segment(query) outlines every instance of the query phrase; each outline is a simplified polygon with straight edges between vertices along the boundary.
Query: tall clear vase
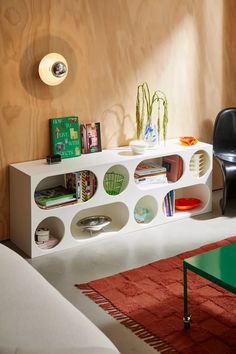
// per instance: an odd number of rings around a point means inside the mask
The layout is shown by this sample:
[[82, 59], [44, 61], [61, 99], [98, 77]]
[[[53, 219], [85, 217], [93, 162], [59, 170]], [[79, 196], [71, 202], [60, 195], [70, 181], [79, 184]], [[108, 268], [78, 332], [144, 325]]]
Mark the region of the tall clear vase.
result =
[[148, 145], [150, 147], [154, 146], [156, 145], [158, 141], [157, 126], [154, 122], [155, 121], [151, 118], [149, 122], [146, 123], [144, 130], [143, 136], [144, 140]]

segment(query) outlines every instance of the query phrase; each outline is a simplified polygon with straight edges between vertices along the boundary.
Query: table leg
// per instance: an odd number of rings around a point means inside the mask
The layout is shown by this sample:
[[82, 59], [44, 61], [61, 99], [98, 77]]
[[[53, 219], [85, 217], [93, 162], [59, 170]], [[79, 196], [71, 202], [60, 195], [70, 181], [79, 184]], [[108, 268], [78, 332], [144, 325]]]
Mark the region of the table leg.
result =
[[188, 306], [187, 289], [187, 267], [185, 263], [186, 262], [183, 262], [183, 266], [184, 286], [184, 318], [183, 316], [184, 328], [186, 329], [190, 329], [190, 319], [191, 317], [188, 312]]

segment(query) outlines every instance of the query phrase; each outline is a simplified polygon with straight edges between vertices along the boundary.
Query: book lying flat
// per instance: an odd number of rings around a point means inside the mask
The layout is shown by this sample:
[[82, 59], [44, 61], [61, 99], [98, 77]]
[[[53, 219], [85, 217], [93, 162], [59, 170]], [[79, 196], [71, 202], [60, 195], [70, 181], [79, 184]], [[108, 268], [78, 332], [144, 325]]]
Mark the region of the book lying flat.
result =
[[55, 187], [35, 192], [35, 199], [36, 203], [44, 207], [47, 207], [63, 203], [70, 202], [74, 200], [76, 200], [76, 198], [75, 194], [71, 192], [64, 187], [60, 185]]
[[161, 174], [165, 174], [166, 172], [166, 168], [153, 162], [143, 162], [139, 164], [136, 169], [135, 172], [136, 175], [141, 177], [142, 176], [154, 175]]

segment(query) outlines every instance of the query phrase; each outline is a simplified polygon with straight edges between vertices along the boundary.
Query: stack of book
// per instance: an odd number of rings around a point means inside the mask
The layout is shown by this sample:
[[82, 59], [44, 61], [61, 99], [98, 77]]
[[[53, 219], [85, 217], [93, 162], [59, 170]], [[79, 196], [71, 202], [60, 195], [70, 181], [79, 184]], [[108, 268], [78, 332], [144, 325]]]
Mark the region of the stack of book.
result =
[[146, 184], [165, 183], [167, 182], [166, 167], [164, 167], [153, 162], [141, 162], [137, 167], [135, 171], [135, 175], [134, 175], [136, 183], [141, 185]]
[[49, 208], [55, 206], [56, 206], [70, 202], [75, 202], [76, 198], [75, 194], [63, 186], [61, 185], [60, 185], [55, 187], [46, 189], [44, 190], [36, 191], [34, 197], [37, 204], [42, 208]]
[[169, 216], [173, 216], [174, 212], [174, 210], [175, 194], [173, 190], [169, 191], [171, 192], [168, 192], [164, 199], [164, 204], [163, 206], [165, 215], [169, 217]]

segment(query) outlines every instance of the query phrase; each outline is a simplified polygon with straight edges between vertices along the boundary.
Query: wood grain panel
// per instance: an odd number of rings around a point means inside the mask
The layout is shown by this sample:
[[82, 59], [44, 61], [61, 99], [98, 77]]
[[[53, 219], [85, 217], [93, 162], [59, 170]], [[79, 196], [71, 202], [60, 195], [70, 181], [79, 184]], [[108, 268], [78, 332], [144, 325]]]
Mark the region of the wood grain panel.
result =
[[[83, 122], [98, 121], [102, 122], [102, 139], [104, 148], [127, 144], [135, 135], [135, 102], [137, 85], [145, 81], [149, 83], [151, 90], [162, 89], [167, 95], [169, 102], [169, 116], [168, 137], [175, 137], [181, 135], [195, 135], [204, 141], [211, 142], [213, 125], [217, 113], [223, 106], [234, 104], [236, 91], [234, 78], [236, 71], [234, 60], [236, 50], [234, 45], [236, 4], [234, 0], [52, 0], [0, 0], [0, 51], [2, 62], [0, 66], [1, 81], [0, 90], [0, 160], [0, 239], [9, 238], [9, 210], [8, 163], [44, 158], [49, 152], [48, 118], [76, 113]], [[39, 62], [43, 56], [50, 52], [57, 52], [65, 56], [69, 65], [69, 74], [63, 84], [56, 87], [48, 87], [40, 81], [37, 72]]]

